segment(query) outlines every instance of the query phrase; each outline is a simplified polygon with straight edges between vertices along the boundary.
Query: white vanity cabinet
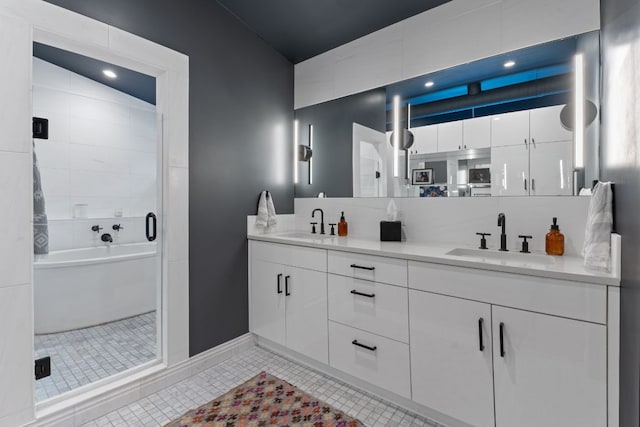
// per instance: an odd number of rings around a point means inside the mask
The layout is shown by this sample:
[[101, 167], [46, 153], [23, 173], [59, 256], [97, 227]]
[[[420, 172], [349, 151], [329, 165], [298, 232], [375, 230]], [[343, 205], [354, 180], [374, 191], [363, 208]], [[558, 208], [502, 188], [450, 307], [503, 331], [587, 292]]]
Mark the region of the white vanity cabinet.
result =
[[538, 427], [543, 425], [560, 427], [585, 426], [597, 427], [607, 425], [607, 393], [606, 326], [597, 324], [502, 307], [492, 306], [496, 426]]
[[406, 398], [411, 398], [409, 351], [407, 268], [407, 260], [333, 251], [328, 251], [329, 325], [329, 365], [337, 369]]
[[[476, 426], [491, 426], [495, 407], [495, 427], [572, 426], [607, 426], [607, 358], [606, 325], [607, 302], [606, 287], [568, 281], [417, 262], [409, 262], [410, 328], [413, 400]], [[480, 328], [482, 332], [484, 350], [480, 351]]]
[[410, 320], [412, 399], [416, 402], [477, 427], [494, 427], [494, 420], [492, 353], [491, 306], [487, 304], [420, 291], [409, 290]]
[[250, 328], [253, 333], [324, 363], [328, 363], [327, 289], [326, 256], [325, 250], [260, 242], [251, 242]]

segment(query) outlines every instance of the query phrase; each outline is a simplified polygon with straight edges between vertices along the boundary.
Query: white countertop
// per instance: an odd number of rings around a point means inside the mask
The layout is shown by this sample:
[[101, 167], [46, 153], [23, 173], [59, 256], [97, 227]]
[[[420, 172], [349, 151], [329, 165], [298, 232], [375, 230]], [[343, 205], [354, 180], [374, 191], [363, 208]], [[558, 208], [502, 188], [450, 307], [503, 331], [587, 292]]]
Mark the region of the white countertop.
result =
[[[542, 253], [533, 253], [532, 260], [544, 258], [548, 263], [526, 262], [526, 254], [522, 254], [516, 260], [512, 259], [507, 260], [491, 257], [498, 251], [487, 249], [488, 257], [451, 255], [447, 253], [457, 248], [452, 246], [422, 244], [407, 242], [385, 242], [348, 237], [322, 237], [303, 232], [290, 232], [268, 234], [249, 234], [248, 239], [253, 240], [341, 251], [405, 259], [426, 262], [520, 274], [614, 286], [619, 286], [620, 279], [615, 272], [619, 270], [613, 267], [612, 272], [602, 272], [585, 268], [582, 258], [573, 256], [548, 256]], [[614, 255], [612, 265], [618, 262]], [[616, 254], [615, 247], [612, 253]], [[467, 249], [478, 249], [470, 247]]]

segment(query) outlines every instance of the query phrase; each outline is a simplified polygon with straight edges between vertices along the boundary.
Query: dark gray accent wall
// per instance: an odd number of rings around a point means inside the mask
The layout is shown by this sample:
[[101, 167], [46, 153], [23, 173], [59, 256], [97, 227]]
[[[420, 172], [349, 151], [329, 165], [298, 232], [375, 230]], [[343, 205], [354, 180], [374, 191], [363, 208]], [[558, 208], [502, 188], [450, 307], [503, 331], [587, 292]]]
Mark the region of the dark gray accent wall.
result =
[[328, 197], [353, 197], [352, 158], [352, 139], [354, 122], [385, 133], [385, 112], [386, 92], [384, 88], [380, 88], [296, 110], [295, 117], [299, 124], [299, 144], [309, 145], [309, 124], [313, 124], [313, 175], [312, 184], [308, 185], [308, 163], [299, 161], [299, 183], [295, 185], [295, 197], [316, 197], [319, 192], [325, 192]]
[[212, 0], [191, 0], [187, 2], [171, 0], [47, 0], [53, 3], [138, 35], [188, 55], [190, 59], [190, 203], [190, 297], [190, 354], [194, 355], [238, 336], [248, 331], [246, 215], [256, 213], [257, 198], [262, 188], [272, 191], [277, 213], [293, 213], [292, 151], [293, 95], [293, 65], [254, 34], [243, 24]]
[[620, 361], [620, 427], [637, 427], [640, 423], [640, 266], [637, 259], [640, 252], [640, 216], [638, 212], [640, 205], [640, 168], [637, 161], [637, 154], [640, 149], [640, 124], [637, 120], [637, 101], [640, 90], [640, 74], [637, 68], [640, 58], [640, 3], [636, 0], [601, 0], [603, 79], [601, 138], [601, 179], [614, 181], [616, 185], [616, 229], [622, 236], [621, 338]]

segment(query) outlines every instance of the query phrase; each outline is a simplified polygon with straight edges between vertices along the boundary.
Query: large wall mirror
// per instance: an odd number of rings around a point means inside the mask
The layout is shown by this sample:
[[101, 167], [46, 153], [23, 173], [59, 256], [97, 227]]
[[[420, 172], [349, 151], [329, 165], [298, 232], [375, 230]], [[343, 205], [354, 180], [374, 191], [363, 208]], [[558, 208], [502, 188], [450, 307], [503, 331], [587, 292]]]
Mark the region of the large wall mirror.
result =
[[600, 58], [600, 38], [598, 30], [479, 60], [343, 98], [296, 110], [296, 140], [298, 144], [295, 197], [317, 197], [320, 193], [330, 197], [475, 197], [498, 196], [574, 196], [599, 176]]

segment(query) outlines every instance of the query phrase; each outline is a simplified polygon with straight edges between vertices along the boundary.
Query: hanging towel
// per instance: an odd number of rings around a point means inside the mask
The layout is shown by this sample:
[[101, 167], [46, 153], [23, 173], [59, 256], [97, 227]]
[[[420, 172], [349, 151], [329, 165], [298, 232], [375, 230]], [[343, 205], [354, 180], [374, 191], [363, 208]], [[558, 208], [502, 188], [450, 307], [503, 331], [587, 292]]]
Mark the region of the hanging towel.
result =
[[269, 191], [262, 191], [259, 200], [258, 205], [258, 209], [256, 221], [256, 226], [261, 228], [265, 228], [273, 226], [277, 224], [277, 219], [272, 197]]
[[613, 219], [612, 206], [612, 191], [610, 182], [598, 182], [593, 191], [591, 198], [588, 212], [583, 250], [584, 262], [585, 267], [599, 270], [610, 271], [611, 265], [611, 250], [610, 243]]
[[34, 144], [33, 159], [33, 230], [34, 252], [35, 255], [47, 254], [49, 250], [48, 221], [45, 209], [45, 204], [44, 195], [42, 190], [41, 179]]

